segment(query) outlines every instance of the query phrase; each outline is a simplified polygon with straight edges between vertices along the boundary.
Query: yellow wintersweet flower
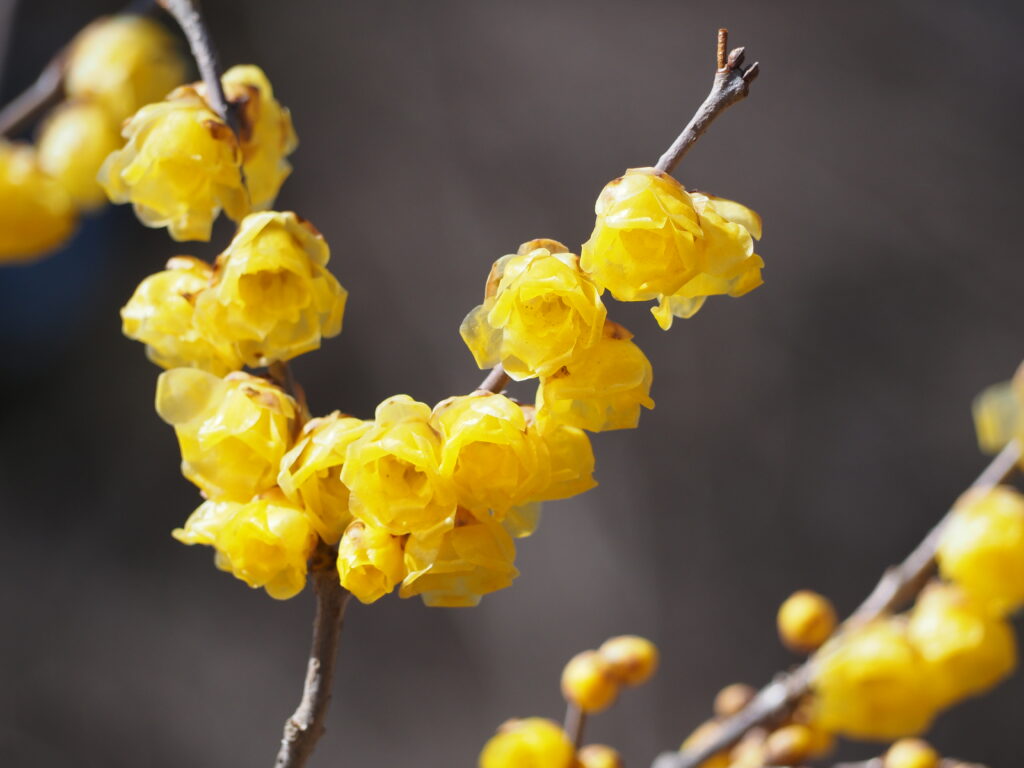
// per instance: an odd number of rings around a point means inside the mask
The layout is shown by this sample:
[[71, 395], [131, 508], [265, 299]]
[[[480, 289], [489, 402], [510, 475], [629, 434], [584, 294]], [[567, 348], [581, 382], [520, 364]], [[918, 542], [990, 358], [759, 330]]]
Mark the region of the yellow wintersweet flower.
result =
[[1021, 398], [1019, 394], [1023, 380], [1016, 384], [1010, 381], [990, 386], [977, 395], [972, 404], [972, 412], [979, 446], [983, 452], [993, 454], [999, 452], [1011, 439], [1024, 435], [1024, 422], [1021, 418]]
[[441, 440], [430, 424], [431, 408], [405, 395], [398, 395], [385, 400], [377, 407], [373, 427], [349, 445], [341, 472], [341, 480], [350, 490], [349, 506], [352, 516], [370, 526], [380, 528], [394, 535], [436, 533], [453, 527], [456, 508], [456, 494], [451, 481], [442, 475], [440, 469]]
[[602, 289], [608, 289], [614, 297], [622, 301], [641, 301], [673, 294], [687, 281], [699, 273], [698, 241], [702, 233], [694, 205], [684, 187], [670, 175], [651, 168], [628, 169], [624, 176], [609, 183], [600, 194], [595, 207], [597, 219], [591, 238], [582, 246], [580, 265]]
[[27, 260], [53, 250], [69, 238], [75, 229], [77, 216], [71, 200], [64, 188], [40, 169], [35, 151], [29, 145], [8, 143], [0, 138], [0, 263]]
[[600, 338], [606, 316], [599, 289], [579, 268], [578, 257], [568, 252], [562, 244], [550, 240], [534, 240], [523, 244], [517, 254], [505, 256], [493, 265], [483, 304], [469, 312], [459, 331], [481, 369], [502, 362], [508, 375], [517, 380], [551, 374]]
[[246, 501], [275, 485], [280, 463], [290, 446], [298, 409], [293, 399], [266, 380], [240, 372], [233, 373], [222, 379], [204, 371], [190, 368], [176, 368], [162, 373], [157, 383], [156, 408], [162, 419], [175, 428], [181, 449], [183, 474], [209, 497], [221, 500]]
[[507, 721], [486, 744], [479, 758], [479, 768], [571, 768], [574, 752], [574, 747], [560, 726], [550, 720], [538, 718]]
[[891, 740], [920, 733], [927, 728], [939, 708], [929, 676], [929, 666], [907, 636], [905, 623], [901, 619], [887, 618], [877, 620], [843, 634], [824, 646], [818, 655], [813, 674], [812, 724], [831, 732], [862, 740]]
[[304, 426], [298, 442], [282, 459], [277, 480], [279, 486], [289, 499], [304, 506], [311, 514], [314, 526], [326, 543], [335, 544], [352, 520], [349, 510], [349, 489], [341, 482], [340, 473], [348, 446], [371, 428], [371, 423], [335, 412], [328, 416], [310, 420]]
[[910, 639], [925, 660], [941, 706], [946, 706], [967, 697], [981, 693], [1008, 676], [1016, 666], [1016, 642], [1012, 625], [1006, 619], [991, 616], [955, 585], [933, 584], [918, 599], [909, 619], [908, 632]]
[[368, 526], [358, 520], [349, 525], [339, 543], [337, 565], [341, 585], [362, 602], [366, 604], [372, 603], [389, 593], [406, 576], [402, 538], [393, 536], [385, 531]]
[[[262, 69], [254, 65], [238, 65], [229, 69], [221, 78], [226, 98], [237, 106], [240, 124], [240, 138], [246, 182], [254, 209], [265, 209], [271, 207], [281, 186], [291, 171], [291, 166], [285, 158], [294, 151], [298, 144], [289, 110], [281, 105], [274, 97], [272, 86]], [[205, 96], [206, 90], [204, 84], [199, 84], [196, 89]]]
[[[547, 447], [550, 463], [550, 476], [549, 485], [539, 493], [538, 499], [542, 501], [569, 498], [594, 488], [597, 484], [593, 477], [595, 460], [589, 437], [585, 432], [576, 427], [560, 425], [547, 428], [539, 433]], [[530, 430], [537, 431], [536, 424], [531, 424]]]
[[659, 306], [651, 310], [660, 325], [665, 331], [670, 328], [674, 317], [691, 318], [703, 305], [707, 297], [714, 295], [742, 296], [762, 284], [761, 270], [765, 262], [754, 252], [753, 240], [761, 237], [761, 219], [755, 212], [737, 203], [702, 193], [689, 193], [699, 218], [702, 235], [697, 241], [695, 274], [687, 279], [675, 293], [660, 296]]
[[453, 397], [441, 402], [434, 409], [432, 423], [442, 438], [440, 473], [452, 479], [457, 492], [459, 505], [478, 515], [485, 515], [491, 509], [500, 521], [511, 508], [520, 506], [534, 499], [539, 491], [548, 485], [549, 477], [548, 455], [545, 444], [528, 426], [522, 407], [503, 395], [480, 392], [465, 396]]
[[515, 507], [508, 510], [500, 521], [504, 529], [514, 538], [523, 538], [531, 536], [539, 526], [542, 510], [541, 502], [531, 502], [521, 506]]
[[1024, 496], [1009, 487], [969, 490], [955, 504], [956, 511], [942, 533], [936, 555], [941, 574], [961, 587], [989, 610], [1001, 615], [1014, 611], [1024, 603]]
[[566, 701], [576, 706], [581, 711], [588, 714], [596, 713], [605, 710], [614, 703], [620, 691], [620, 681], [613, 673], [613, 667], [598, 651], [588, 650], [577, 654], [564, 666], [561, 678], [561, 690]]
[[95, 178], [107, 156], [122, 145], [117, 123], [99, 102], [66, 102], [51, 113], [42, 128], [38, 141], [39, 166], [62, 185], [79, 208], [87, 210], [97, 208], [107, 202], [106, 194]]
[[408, 573], [403, 582], [399, 593], [403, 599], [419, 594], [425, 604], [432, 607], [471, 607], [477, 605], [483, 595], [508, 587], [519, 574], [514, 565], [515, 547], [512, 539], [500, 524], [490, 519], [477, 519], [465, 511], [460, 511], [456, 527], [439, 535], [410, 536], [405, 545], [405, 565]]
[[245, 216], [228, 248], [217, 258], [212, 285], [197, 298], [195, 322], [205, 336], [223, 346], [226, 355], [239, 357], [249, 367], [265, 366], [275, 361], [286, 360], [319, 347], [323, 337], [332, 337], [340, 332], [347, 293], [325, 266], [329, 258], [329, 249], [322, 235], [309, 223], [290, 212], [261, 212]]
[[242, 367], [242, 361], [226, 350], [215, 346], [193, 323], [195, 299], [208, 287], [213, 275], [213, 268], [205, 262], [191, 257], [179, 256], [168, 261], [166, 270], [151, 275], [143, 280], [121, 312], [124, 335], [146, 344], [147, 358], [164, 368], [195, 367], [220, 376]]
[[287, 599], [299, 593], [305, 585], [308, 561], [316, 545], [316, 535], [307, 514], [299, 507], [292, 505], [278, 492], [272, 492], [246, 503], [218, 501], [207, 501], [196, 510], [183, 527], [174, 531], [172, 535], [182, 543], [213, 545], [217, 551], [216, 564], [218, 568], [230, 572], [253, 588], [263, 587], [270, 596], [276, 599]]
[[122, 134], [128, 140], [124, 147], [109, 156], [100, 171], [99, 181], [114, 203], [132, 203], [137, 217], [148, 227], [166, 227], [174, 240], [209, 240], [213, 223], [222, 208], [236, 222], [249, 212], [249, 202], [241, 170], [242, 154], [234, 133], [203, 101], [192, 86], [182, 86], [171, 93], [167, 100], [143, 106], [124, 126]]
[[612, 747], [601, 744], [591, 744], [582, 747], [577, 754], [578, 768], [624, 768], [624, 763], [619, 752]]
[[636, 428], [642, 407], [653, 408], [654, 402], [649, 395], [653, 374], [651, 363], [632, 339], [632, 334], [620, 325], [607, 320], [602, 339], [576, 359], [549, 376], [542, 378], [537, 397], [537, 418], [542, 432], [551, 424], [562, 424], [595, 431]]
[[157, 21], [138, 15], [123, 14], [101, 18], [85, 28], [73, 41], [67, 65], [64, 87], [68, 96], [75, 99], [88, 98], [100, 102], [117, 124], [145, 105], [161, 99], [184, 80], [186, 67], [174, 37]]

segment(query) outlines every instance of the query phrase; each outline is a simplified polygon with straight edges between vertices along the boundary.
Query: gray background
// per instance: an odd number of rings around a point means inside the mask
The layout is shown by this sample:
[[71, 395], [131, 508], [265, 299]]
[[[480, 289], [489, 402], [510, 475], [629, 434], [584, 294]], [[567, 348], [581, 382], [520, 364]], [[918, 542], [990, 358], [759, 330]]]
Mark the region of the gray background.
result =
[[[741, 300], [715, 299], [696, 317], [662, 334], [641, 304], [611, 306], [654, 362], [656, 407], [635, 431], [596, 436], [599, 490], [548, 507], [542, 529], [520, 547], [518, 583], [470, 611], [427, 610], [417, 601], [388, 600], [350, 612], [329, 728], [313, 766], [470, 766], [492, 729], [509, 716], [561, 716], [558, 671], [569, 655], [622, 631], [656, 639], [665, 659], [656, 680], [592, 722], [590, 739], [616, 744], [635, 768], [676, 744], [707, 714], [716, 688], [739, 679], [759, 684], [793, 660], [774, 639], [775, 606], [794, 588], [816, 587], [849, 611], [888, 564], [902, 557], [985, 462], [974, 445], [968, 402], [980, 388], [1009, 376], [1021, 356], [1021, 226], [1022, 10], [1013, 2], [667, 2], [487, 2], [464, 0], [236, 2], [209, 0], [206, 5], [225, 63], [258, 61], [293, 112], [301, 144], [278, 205], [312, 219], [333, 246], [332, 268], [352, 294], [342, 336], [294, 364], [317, 412], [339, 407], [366, 417], [381, 398], [402, 391], [429, 402], [470, 389], [481, 378], [456, 332], [461, 318], [479, 299], [490, 262], [532, 236], [558, 237], [575, 247], [590, 234], [593, 200], [603, 184], [627, 167], [653, 163], [702, 99], [710, 82], [715, 28], [725, 24], [765, 68], [751, 98], [726, 115], [687, 158], [678, 175], [684, 183], [746, 202], [765, 216], [765, 286]], [[117, 208], [87, 222], [71, 249], [35, 267], [0, 271], [0, 559], [8, 576], [0, 582], [0, 754], [10, 766], [269, 766], [283, 721], [296, 703], [305, 662], [312, 597], [277, 603], [212, 568], [208, 551], [183, 548], [168, 536], [198, 501], [179, 474], [174, 436], [151, 410], [156, 370], [120, 332], [117, 310], [139, 280], [177, 252], [211, 256], [217, 247], [174, 244]], [[1019, 764], [1024, 683], [1020, 677], [940, 718], [931, 736], [944, 751], [1002, 767]], [[5, 99], [25, 86], [57, 47], [111, 1], [30, 0], [13, 13], [3, 75]]]

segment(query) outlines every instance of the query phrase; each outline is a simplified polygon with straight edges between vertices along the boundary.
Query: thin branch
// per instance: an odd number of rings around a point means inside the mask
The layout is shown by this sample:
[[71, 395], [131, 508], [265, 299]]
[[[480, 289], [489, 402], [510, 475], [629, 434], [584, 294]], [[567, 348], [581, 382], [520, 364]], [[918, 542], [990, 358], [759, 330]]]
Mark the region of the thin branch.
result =
[[317, 605], [313, 628], [313, 636], [302, 697], [293, 715], [286, 721], [280, 749], [275, 762], [275, 768], [303, 768], [325, 730], [324, 720], [331, 700], [334, 673], [346, 605], [350, 594], [340, 586], [335, 565], [336, 551], [321, 541], [311, 563], [311, 579], [316, 595]]
[[[666, 752], [656, 758], [651, 768], [695, 768], [715, 754], [732, 746], [750, 729], [783, 716], [809, 691], [815, 657], [812, 657], [791, 672], [782, 674], [760, 691], [743, 710], [722, 722], [714, 737], [698, 749], [682, 752]], [[836, 632], [841, 633], [906, 605], [923, 589], [935, 569], [935, 553], [943, 532], [953, 514], [951, 508], [902, 563], [887, 570], [869, 596]], [[1014, 472], [1021, 458], [1021, 445], [1015, 440], [1007, 444], [970, 486], [971, 489], [995, 486], [1004, 481]]]
[[574, 746], [574, 750], [578, 751], [582, 745], [584, 731], [586, 723], [587, 717], [586, 713], [576, 705], [570, 702], [567, 706], [563, 729], [567, 736]]
[[[884, 768], [884, 759], [879, 757], [864, 761], [839, 763], [834, 765], [833, 768]], [[953, 758], [944, 758], [938, 764], [939, 768], [985, 768], [984, 765], [964, 762]]]
[[67, 52], [65, 48], [52, 58], [33, 84], [0, 110], [0, 136], [11, 138], [30, 124], [44, 112], [59, 103], [64, 94], [64, 77], [67, 58]]
[[750, 84], [759, 74], [759, 65], [757, 61], [747, 69], [742, 68], [746, 49], [739, 47], [725, 55], [728, 43], [728, 31], [723, 28], [718, 31], [716, 58], [717, 67], [711, 91], [682, 132], [654, 166], [660, 172], [671, 173], [683, 157], [704, 133], [715, 119], [729, 107], [747, 96]]
[[206, 25], [193, 0], [156, 0], [160, 5], [174, 18], [184, 33], [206, 88], [207, 101], [212, 109], [232, 129], [236, 136], [240, 135], [240, 126], [237, 112], [225, 96], [221, 81], [221, 71], [216, 50], [213, 44]]
[[511, 379], [504, 369], [501, 363], [492, 368], [485, 378], [477, 388], [478, 391], [488, 391], [496, 394], [504, 390]]

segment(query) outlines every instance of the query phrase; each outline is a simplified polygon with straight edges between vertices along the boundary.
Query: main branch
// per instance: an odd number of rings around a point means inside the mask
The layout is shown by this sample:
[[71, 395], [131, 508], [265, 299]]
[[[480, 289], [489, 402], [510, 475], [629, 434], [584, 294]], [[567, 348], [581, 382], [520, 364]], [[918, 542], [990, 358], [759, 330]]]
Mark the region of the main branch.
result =
[[280, 749], [275, 762], [275, 768], [301, 768], [306, 764], [325, 728], [324, 721], [331, 699], [334, 673], [346, 605], [350, 594], [340, 586], [335, 565], [336, 551], [321, 541], [311, 563], [311, 578], [316, 596], [316, 612], [313, 629], [313, 636], [301, 701], [293, 715], [286, 721]]
[[[682, 752], [666, 752], [656, 758], [651, 768], [695, 768], [715, 754], [732, 746], [751, 729], [783, 716], [809, 691], [815, 656], [791, 672], [782, 674], [759, 692], [743, 710], [722, 722], [714, 737], [699, 748]], [[887, 570], [869, 596], [836, 632], [841, 633], [905, 606], [924, 588], [935, 569], [935, 555], [940, 539], [954, 512], [952, 507], [903, 562]], [[1007, 444], [971, 485], [971, 489], [991, 487], [1003, 482], [1016, 468], [1021, 458], [1021, 445], [1015, 440]]]
[[11, 138], [27, 126], [46, 110], [55, 105], [62, 99], [64, 78], [67, 56], [66, 51], [61, 51], [46, 66], [32, 85], [0, 110], [0, 136]]

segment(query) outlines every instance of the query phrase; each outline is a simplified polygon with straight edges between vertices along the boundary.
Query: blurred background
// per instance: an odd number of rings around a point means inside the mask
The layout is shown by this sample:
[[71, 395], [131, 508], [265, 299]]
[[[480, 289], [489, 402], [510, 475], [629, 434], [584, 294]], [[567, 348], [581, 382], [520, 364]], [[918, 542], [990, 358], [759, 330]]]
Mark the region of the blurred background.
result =
[[[696, 317], [661, 333], [643, 305], [613, 305], [612, 316], [629, 327], [654, 364], [656, 407], [635, 431], [596, 435], [599, 490], [548, 507], [540, 532], [520, 546], [518, 583], [472, 610], [438, 610], [395, 598], [350, 608], [328, 731], [312, 766], [470, 766], [493, 729], [508, 716], [562, 716], [559, 669], [572, 654], [623, 631], [650, 636], [664, 650], [661, 674], [589, 724], [587, 740], [615, 744], [634, 768], [677, 744], [706, 716], [717, 688], [736, 680], [759, 684], [796, 660], [775, 640], [775, 608], [795, 588], [816, 588], [852, 610], [886, 566], [902, 558], [986, 462], [975, 446], [968, 404], [981, 387], [1009, 377], [1022, 356], [1024, 257], [1020, 252], [1024, 5], [1006, 1], [779, 2], [379, 0], [307, 0], [242, 3], [206, 0], [205, 9], [225, 64], [258, 62], [293, 115], [301, 144], [278, 204], [313, 221], [333, 247], [332, 269], [351, 293], [343, 334], [293, 364], [314, 409], [370, 416], [377, 401], [403, 391], [428, 402], [469, 390], [482, 378], [457, 333], [461, 319], [480, 299], [490, 263], [530, 237], [556, 237], [575, 249], [589, 234], [598, 190], [627, 167], [654, 164], [711, 85], [715, 29], [724, 25], [764, 68], [748, 100], [725, 114], [676, 172], [685, 184], [745, 202], [764, 215], [765, 286], [740, 300], [712, 299]], [[69, 249], [36, 265], [0, 270], [0, 560], [9, 576], [0, 582], [0, 756], [10, 766], [269, 766], [285, 719], [297, 703], [307, 655], [312, 596], [277, 603], [213, 568], [209, 550], [183, 548], [168, 535], [199, 502], [179, 473], [174, 435], [151, 408], [157, 370], [121, 332], [118, 311], [140, 279], [178, 252], [212, 257], [231, 234], [223, 220], [211, 244], [178, 244], [138, 224], [126, 208], [110, 209], [86, 222]], [[20, 92], [78, 28], [119, 3], [96, 0], [0, 0], [3, 102]], [[1019, 764], [1024, 675], [940, 718], [929, 736], [943, 752], [998, 766]], [[868, 757], [880, 749], [856, 744], [843, 754]]]

